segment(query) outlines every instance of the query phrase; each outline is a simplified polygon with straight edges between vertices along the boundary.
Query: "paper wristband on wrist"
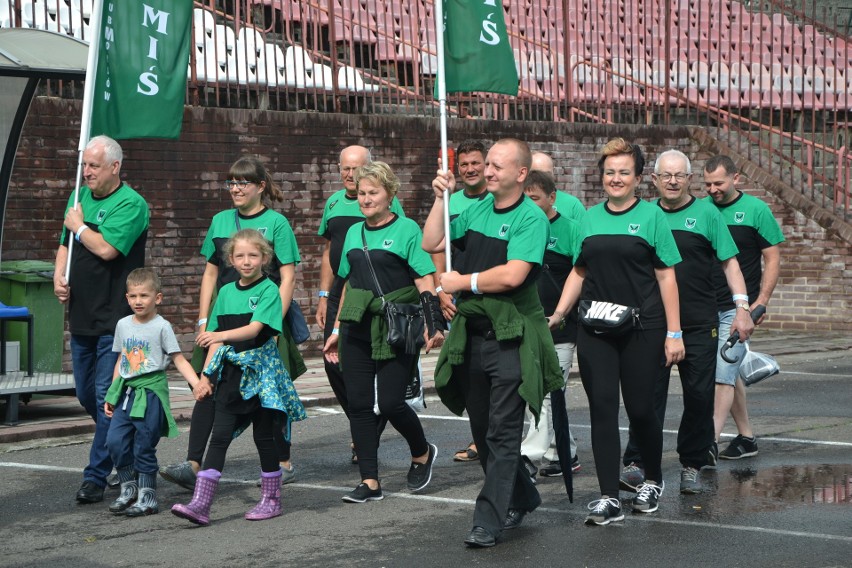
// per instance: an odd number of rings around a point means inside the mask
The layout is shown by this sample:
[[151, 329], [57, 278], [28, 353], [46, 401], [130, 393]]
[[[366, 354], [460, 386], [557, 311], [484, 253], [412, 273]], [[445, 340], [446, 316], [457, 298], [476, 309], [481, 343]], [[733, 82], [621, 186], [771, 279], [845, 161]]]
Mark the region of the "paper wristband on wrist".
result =
[[325, 290], [321, 290], [317, 292], [317, 297], [320, 298], [328, 298], [329, 296], [329, 291]]
[[436, 289], [436, 294], [443, 292], [443, 290], [442, 286], [438, 286]]
[[79, 227], [75, 234], [75, 240], [79, 242], [82, 234], [85, 230], [89, 229], [89, 227], [85, 224], [80, 227]]
[[478, 288], [478, 277], [479, 273], [478, 272], [471, 274], [471, 282], [470, 280], [471, 292], [474, 294], [480, 294], [480, 292]]
[[667, 331], [666, 336], [666, 338], [679, 339], [681, 339], [683, 334], [682, 331]]
[[332, 331], [331, 334], [334, 335], [339, 335], [339, 328], [335, 327]]
[[197, 325], [197, 326], [201, 327], [200, 326], [205, 324], [209, 321], [208, 320], [207, 318], [202, 318], [198, 320]]
[[748, 302], [749, 298], [747, 294], [735, 294], [731, 297], [733, 302], [741, 301]]

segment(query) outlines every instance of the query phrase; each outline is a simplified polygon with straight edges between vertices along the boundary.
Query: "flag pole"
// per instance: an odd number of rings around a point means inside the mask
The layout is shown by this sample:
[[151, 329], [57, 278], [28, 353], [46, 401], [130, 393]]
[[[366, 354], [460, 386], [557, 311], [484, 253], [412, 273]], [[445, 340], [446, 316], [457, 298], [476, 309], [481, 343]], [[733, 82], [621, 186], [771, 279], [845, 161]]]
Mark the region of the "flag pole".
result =
[[[82, 179], [83, 161], [83, 153], [88, 142], [90, 134], [92, 109], [98, 61], [98, 55], [100, 43], [102, 8], [103, 0], [94, 0], [90, 22], [91, 35], [88, 54], [81, 121], [80, 137], [78, 145], [78, 159], [73, 206], [77, 208], [79, 201], [79, 193]], [[74, 239], [72, 235], [69, 241], [65, 272], [66, 283], [70, 283], [70, 271]]]
[[[435, 0], [435, 7], [437, 62], [437, 84], [439, 107], [442, 167], [449, 170], [450, 166], [448, 158], [447, 131], [446, 88], [444, 58], [444, 27], [443, 0]], [[445, 238], [445, 244], [446, 272], [450, 272], [452, 268], [451, 250], [449, 229], [450, 225], [449, 205], [450, 193], [447, 189], [443, 191], [443, 218]]]

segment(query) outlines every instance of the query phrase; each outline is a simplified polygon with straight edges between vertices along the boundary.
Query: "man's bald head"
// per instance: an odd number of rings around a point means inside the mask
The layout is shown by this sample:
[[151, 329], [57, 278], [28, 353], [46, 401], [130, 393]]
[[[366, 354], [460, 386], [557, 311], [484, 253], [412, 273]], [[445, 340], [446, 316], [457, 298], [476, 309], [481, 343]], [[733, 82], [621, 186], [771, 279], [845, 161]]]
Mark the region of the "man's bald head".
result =
[[371, 162], [372, 160], [370, 151], [365, 147], [358, 145], [352, 145], [343, 149], [340, 154], [339, 164], [341, 179], [347, 192], [350, 196], [354, 196], [356, 192], [356, 185], [354, 175], [356, 169]]
[[538, 151], [532, 152], [532, 165], [530, 169], [544, 172], [552, 176], [554, 175], [554, 163], [552, 159], [548, 154]]

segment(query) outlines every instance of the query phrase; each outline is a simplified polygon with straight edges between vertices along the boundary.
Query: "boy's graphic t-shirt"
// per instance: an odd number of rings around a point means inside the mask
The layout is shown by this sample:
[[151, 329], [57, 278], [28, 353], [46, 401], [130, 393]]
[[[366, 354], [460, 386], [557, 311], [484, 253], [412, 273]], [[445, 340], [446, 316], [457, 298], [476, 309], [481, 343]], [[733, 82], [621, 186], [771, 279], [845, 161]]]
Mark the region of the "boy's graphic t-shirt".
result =
[[132, 315], [122, 318], [116, 326], [113, 345], [113, 351], [119, 353], [119, 373], [121, 377], [127, 379], [158, 371], [165, 371], [171, 359], [170, 355], [181, 351], [177, 340], [170, 323], [158, 314], [151, 320], [145, 323], [139, 323], [135, 322]]

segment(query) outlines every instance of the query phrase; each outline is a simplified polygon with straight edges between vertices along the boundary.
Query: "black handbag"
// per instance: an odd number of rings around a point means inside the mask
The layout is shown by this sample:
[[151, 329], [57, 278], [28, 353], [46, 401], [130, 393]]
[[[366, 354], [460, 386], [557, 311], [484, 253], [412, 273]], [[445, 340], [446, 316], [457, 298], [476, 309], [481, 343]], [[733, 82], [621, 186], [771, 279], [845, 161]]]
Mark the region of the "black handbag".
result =
[[640, 327], [639, 314], [639, 308], [627, 306], [610, 302], [593, 300], [579, 300], [579, 320], [582, 325], [596, 335], [619, 336], [636, 328]]
[[388, 327], [387, 342], [391, 347], [404, 349], [405, 354], [413, 355], [418, 353], [420, 349], [425, 343], [424, 333], [425, 329], [425, 321], [422, 309], [420, 304], [411, 304], [386, 301], [370, 259], [364, 227], [362, 226], [362, 237], [363, 249], [371, 275], [374, 281], [378, 293], [382, 301], [382, 311]]

